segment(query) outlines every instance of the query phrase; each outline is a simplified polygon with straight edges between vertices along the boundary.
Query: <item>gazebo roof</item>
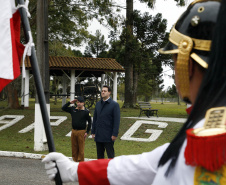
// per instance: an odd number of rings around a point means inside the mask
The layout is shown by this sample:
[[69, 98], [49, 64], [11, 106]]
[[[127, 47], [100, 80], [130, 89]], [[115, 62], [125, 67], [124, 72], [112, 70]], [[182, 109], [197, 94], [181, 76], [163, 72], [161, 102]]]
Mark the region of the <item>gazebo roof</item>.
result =
[[[96, 76], [102, 76], [100, 75], [106, 72], [123, 72], [125, 71], [123, 67], [114, 59], [108, 58], [96, 58], [76, 57], [55, 56], [49, 56], [49, 66], [50, 74], [52, 75], [61, 76], [63, 73], [63, 71], [69, 74], [70, 74], [70, 70], [74, 69], [76, 73], [77, 74], [83, 72], [81, 76], [85, 77]], [[31, 70], [31, 66], [29, 58], [30, 57], [26, 57], [25, 62], [25, 68]]]

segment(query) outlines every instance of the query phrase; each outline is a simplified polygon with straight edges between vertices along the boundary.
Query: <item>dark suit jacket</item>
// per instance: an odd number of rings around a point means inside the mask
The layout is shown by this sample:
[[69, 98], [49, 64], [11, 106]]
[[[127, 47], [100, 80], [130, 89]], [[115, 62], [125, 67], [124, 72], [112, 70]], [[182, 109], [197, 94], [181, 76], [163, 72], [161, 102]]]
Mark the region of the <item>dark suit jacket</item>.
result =
[[91, 133], [94, 134], [95, 134], [95, 141], [98, 142], [112, 142], [111, 135], [112, 137], [112, 135], [117, 137], [118, 135], [120, 120], [120, 108], [118, 103], [109, 98], [106, 102], [102, 101], [97, 102], [94, 113], [93, 120], [92, 128]]

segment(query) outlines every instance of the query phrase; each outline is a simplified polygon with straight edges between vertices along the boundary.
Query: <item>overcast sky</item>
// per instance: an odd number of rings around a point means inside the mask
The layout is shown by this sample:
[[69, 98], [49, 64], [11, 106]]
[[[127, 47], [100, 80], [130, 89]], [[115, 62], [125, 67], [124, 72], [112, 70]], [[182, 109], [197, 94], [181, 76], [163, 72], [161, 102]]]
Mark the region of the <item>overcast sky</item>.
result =
[[[154, 15], [155, 15], [158, 13], [162, 13], [163, 18], [167, 19], [167, 31], [171, 30], [170, 29], [179, 17], [186, 9], [188, 5], [189, 2], [191, 2], [191, 0], [187, 0], [187, 5], [183, 7], [179, 7], [177, 6], [175, 1], [173, 0], [156, 0], [155, 8], [153, 9], [148, 8], [146, 4], [147, 3], [140, 3], [140, 1], [138, 0], [134, 0], [134, 9], [140, 10], [142, 12], [149, 12], [149, 14]], [[95, 34], [96, 30], [99, 29], [104, 33], [101, 34], [107, 35], [109, 34], [109, 30], [107, 28], [103, 27], [101, 27], [99, 23], [97, 21], [93, 21], [91, 22], [89, 31], [93, 34]], [[126, 7], [126, 0], [117, 0], [117, 3], [122, 6], [125, 7]], [[125, 10], [121, 12], [124, 16], [124, 18], [126, 13]]]
[[[185, 1], [187, 2], [186, 6], [182, 7], [180, 7], [176, 6], [176, 2], [173, 0], [156, 0], [155, 8], [153, 9], [148, 8], [146, 4], [144, 3], [140, 3], [140, 1], [138, 0], [134, 0], [134, 9], [140, 10], [142, 12], [149, 12], [149, 14], [154, 15], [158, 13], [162, 13], [162, 17], [167, 20], [167, 31], [169, 32], [171, 28], [175, 23], [179, 17], [186, 9], [190, 2], [193, 2], [190, 0]], [[97, 21], [93, 21], [91, 25], [90, 26], [89, 30], [94, 36], [97, 29], [101, 30], [101, 34], [105, 35], [105, 39], [108, 39], [109, 30], [106, 28], [100, 25]], [[164, 85], [165, 85], [164, 89], [167, 89], [168, 86], [172, 86], [174, 80], [169, 77], [173, 72], [170, 68], [166, 67], [165, 66], [163, 72]], [[117, 0], [118, 4], [122, 5], [122, 6], [126, 7], [126, 0]], [[125, 11], [121, 11], [124, 15], [125, 17]], [[85, 50], [81, 48], [77, 48], [83, 51]]]
[[186, 6], [182, 7], [179, 7], [177, 6], [175, 1], [173, 0], [156, 0], [155, 8], [153, 10], [146, 7], [145, 3], [139, 3], [139, 0], [134, 0], [135, 4], [134, 8], [135, 8], [143, 12], [148, 12], [153, 15], [156, 15], [157, 13], [161, 13], [163, 17], [163, 18], [167, 19], [168, 24], [167, 29], [168, 32], [170, 29], [177, 20], [181, 14], [185, 11], [187, 7], [189, 2], [192, 2], [189, 0], [187, 0], [187, 2]]

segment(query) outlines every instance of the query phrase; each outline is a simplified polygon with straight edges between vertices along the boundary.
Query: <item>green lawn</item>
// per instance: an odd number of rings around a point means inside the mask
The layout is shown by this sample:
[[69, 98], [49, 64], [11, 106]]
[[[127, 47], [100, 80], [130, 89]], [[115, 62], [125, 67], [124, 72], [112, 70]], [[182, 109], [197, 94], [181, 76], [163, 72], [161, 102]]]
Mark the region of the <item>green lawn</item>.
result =
[[[24, 115], [24, 118], [14, 125], [4, 130], [0, 131], [0, 150], [5, 151], [12, 151], [34, 153], [34, 142], [34, 130], [24, 134], [22, 134], [17, 132], [34, 122], [34, 100], [31, 99], [29, 109], [21, 109], [17, 110], [3, 109], [3, 107], [6, 107], [6, 102], [2, 101], [0, 103], [0, 116], [5, 115]], [[134, 109], [121, 109], [121, 121], [120, 125], [119, 136], [115, 144], [116, 156], [120, 155], [135, 154], [151, 151], [158, 146], [171, 141], [182, 125], [182, 123], [168, 122], [168, 126], [166, 128], [162, 129], [163, 131], [159, 138], [153, 142], [144, 142], [126, 141], [120, 140], [120, 137], [135, 123], [136, 119], [132, 119], [124, 118], [122, 117], [137, 117], [139, 114], [139, 108]], [[55, 106], [51, 100], [50, 105], [51, 109], [50, 116], [67, 116], [68, 119], [56, 127], [52, 126], [52, 130], [56, 149], [57, 152], [61, 152], [68, 156], [71, 156], [71, 148], [70, 137], [64, 136], [69, 133], [71, 129], [71, 119], [69, 114], [65, 112], [61, 111], [61, 102], [58, 102]], [[185, 104], [179, 105], [176, 103], [151, 103], [154, 109], [159, 109], [159, 117], [171, 117], [186, 118], [186, 114], [185, 110], [186, 106]], [[85, 146], [85, 158], [96, 158], [96, 151], [95, 142], [91, 139], [87, 139]], [[155, 125], [151, 125], [143, 124], [137, 131], [134, 135], [134, 137], [147, 138], [151, 135], [143, 132], [147, 129], [160, 129]], [[44, 154], [48, 153], [48, 150], [43, 152], [35, 152]], [[118, 103], [122, 106], [122, 101]], [[93, 108], [89, 110], [93, 113], [93, 109]]]

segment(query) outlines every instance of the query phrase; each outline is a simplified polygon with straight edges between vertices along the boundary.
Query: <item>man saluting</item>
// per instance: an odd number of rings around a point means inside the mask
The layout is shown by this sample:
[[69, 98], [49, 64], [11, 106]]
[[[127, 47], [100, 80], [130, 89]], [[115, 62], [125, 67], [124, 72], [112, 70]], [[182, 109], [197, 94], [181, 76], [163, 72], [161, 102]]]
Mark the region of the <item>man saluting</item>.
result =
[[[78, 97], [78, 98], [71, 101], [65, 104], [62, 108], [62, 110], [67, 112], [71, 114], [72, 120], [71, 142], [72, 150], [72, 157], [75, 162], [79, 162], [84, 161], [84, 154], [85, 140], [90, 130], [91, 126], [91, 115], [89, 111], [89, 110], [84, 107], [84, 98], [82, 97]], [[74, 106], [70, 107], [69, 106], [70, 104], [74, 104], [76, 101], [77, 107]], [[87, 120], [88, 122], [88, 127], [87, 124]]]

